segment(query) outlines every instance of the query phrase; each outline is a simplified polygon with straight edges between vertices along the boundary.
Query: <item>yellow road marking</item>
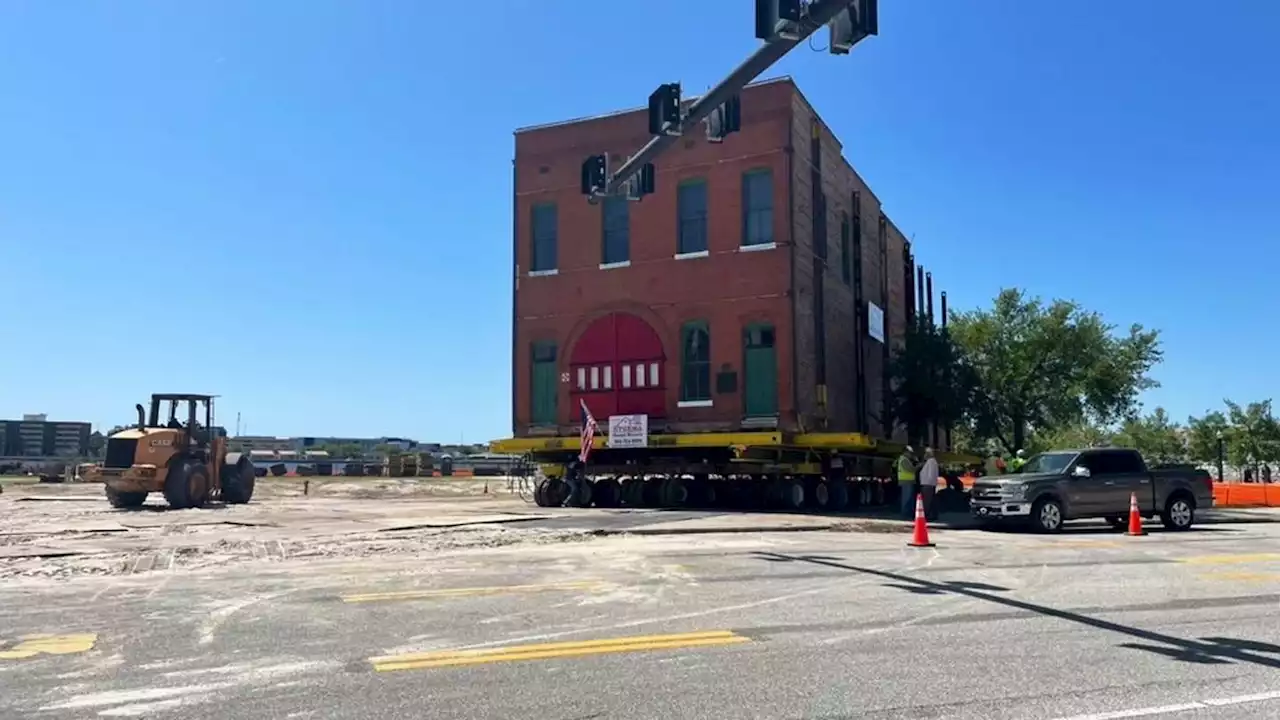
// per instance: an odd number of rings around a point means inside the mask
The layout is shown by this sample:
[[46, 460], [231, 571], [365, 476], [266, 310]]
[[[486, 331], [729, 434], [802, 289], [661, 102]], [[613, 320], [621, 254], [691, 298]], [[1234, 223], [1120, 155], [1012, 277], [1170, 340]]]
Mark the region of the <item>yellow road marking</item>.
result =
[[708, 631], [680, 634], [637, 636], [576, 642], [560, 642], [468, 650], [440, 651], [369, 658], [375, 670], [380, 672], [402, 670], [459, 666], [526, 660], [572, 657], [602, 654], [727, 645], [750, 642], [750, 639], [730, 631]]
[[0, 660], [10, 660], [25, 659], [43, 654], [58, 655], [81, 653], [93, 649], [97, 638], [96, 634], [73, 634], [61, 635], [42, 634], [21, 636], [18, 643], [6, 650], [0, 650]]
[[1280, 561], [1280, 554], [1274, 553], [1257, 553], [1253, 554], [1213, 555], [1189, 557], [1179, 559], [1179, 562], [1187, 564], [1205, 565], [1224, 564], [1241, 564], [1257, 562], [1263, 562]]
[[561, 590], [595, 590], [603, 588], [607, 584], [597, 581], [482, 587], [400, 591], [346, 595], [341, 598], [343, 602], [354, 603], [399, 600], [432, 599], [458, 597], [468, 597], [505, 594], [542, 592]]
[[1216, 572], [1200, 574], [1199, 577], [1210, 580], [1223, 580], [1245, 582], [1280, 582], [1280, 573], [1254, 572]]

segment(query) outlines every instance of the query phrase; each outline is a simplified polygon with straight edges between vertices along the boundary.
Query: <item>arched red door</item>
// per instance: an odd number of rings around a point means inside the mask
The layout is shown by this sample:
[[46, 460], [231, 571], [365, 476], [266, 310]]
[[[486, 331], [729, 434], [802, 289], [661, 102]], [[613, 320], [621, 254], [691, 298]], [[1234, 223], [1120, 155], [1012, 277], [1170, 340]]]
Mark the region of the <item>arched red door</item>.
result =
[[592, 413], [601, 422], [610, 415], [643, 413], [652, 416], [665, 416], [665, 358], [661, 338], [649, 324], [637, 316], [621, 312], [605, 315], [593, 321], [578, 339], [570, 354], [571, 394], [573, 417], [578, 418], [579, 398], [585, 400]]

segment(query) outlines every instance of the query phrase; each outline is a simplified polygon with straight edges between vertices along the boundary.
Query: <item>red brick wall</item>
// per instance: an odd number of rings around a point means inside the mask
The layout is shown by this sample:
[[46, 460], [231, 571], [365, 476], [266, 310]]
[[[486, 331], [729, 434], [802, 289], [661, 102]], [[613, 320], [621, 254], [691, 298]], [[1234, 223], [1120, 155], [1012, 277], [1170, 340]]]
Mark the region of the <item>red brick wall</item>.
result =
[[[645, 112], [639, 111], [518, 132], [516, 136], [515, 181], [516, 304], [514, 343], [514, 431], [518, 436], [530, 432], [531, 342], [555, 340], [561, 372], [567, 371], [574, 341], [594, 318], [611, 311], [629, 311], [647, 320], [662, 337], [667, 360], [664, 369], [669, 424], [672, 430], [710, 430], [736, 427], [741, 419], [742, 325], [760, 320], [774, 324], [779, 373], [779, 409], [785, 426], [792, 415], [790, 273], [787, 251], [787, 140], [793, 84], [784, 80], [753, 87], [744, 92], [743, 130], [718, 146], [706, 142], [698, 128], [689, 133], [657, 161], [657, 193], [631, 205], [630, 267], [601, 270], [601, 206], [588, 204], [579, 191], [580, 164], [587, 155], [608, 152], [614, 167], [648, 140]], [[682, 323], [694, 319], [709, 321], [713, 374], [726, 364], [738, 373], [739, 394], [714, 396], [713, 408], [679, 408], [679, 334]], [[774, 233], [777, 249], [738, 253], [741, 237], [741, 173], [761, 167], [771, 168], [774, 179]], [[676, 187], [681, 180], [701, 176], [708, 181], [708, 258], [676, 259]], [[558, 266], [556, 275], [531, 277], [531, 207], [549, 201], [558, 207]], [[558, 400], [560, 431], [577, 426], [578, 416], [569, 399], [569, 384], [561, 384]]]
[[[853, 288], [842, 279], [840, 233], [843, 214], [861, 218], [863, 299], [885, 308], [891, 342], [902, 341], [908, 288], [904, 287], [903, 234], [887, 221], [883, 259], [879, 238], [880, 202], [843, 156], [841, 145], [789, 79], [749, 87], [743, 94], [743, 130], [720, 145], [708, 144], [697, 127], [657, 160], [657, 193], [631, 206], [630, 267], [601, 270], [601, 206], [588, 204], [579, 191], [580, 164], [587, 155], [608, 152], [614, 168], [649, 139], [643, 110], [519, 131], [516, 136], [515, 187], [516, 294], [514, 345], [514, 432], [529, 434], [532, 342], [556, 341], [561, 372], [568, 372], [573, 343], [593, 319], [612, 311], [632, 312], [648, 321], [663, 339], [669, 429], [694, 431], [737, 428], [742, 418], [742, 325], [760, 321], [774, 324], [778, 364], [779, 422], [785, 429], [863, 430], [882, 437], [883, 347], [867, 335], [867, 307], [855, 307]], [[738, 373], [739, 393], [714, 396], [711, 408], [679, 408], [680, 325], [691, 319], [710, 323], [712, 375], [726, 365]], [[818, 403], [814, 300], [810, 132], [816, 117], [821, 140], [822, 183], [827, 205], [827, 263], [822, 275], [825, 305], [827, 405]], [[774, 250], [741, 253], [741, 173], [763, 166], [774, 172]], [[676, 188], [679, 181], [698, 176], [708, 181], [709, 257], [676, 260]], [[558, 266], [556, 275], [531, 277], [531, 207], [554, 202], [558, 209]], [[569, 384], [561, 384], [558, 400], [559, 432], [571, 432], [578, 424], [577, 408], [570, 406]], [[857, 416], [855, 353], [860, 335], [866, 386], [866, 415]], [[851, 208], [854, 191], [860, 194], [860, 214]]]
[[[883, 281], [885, 269], [879, 242], [879, 220], [883, 211], [879, 200], [844, 157], [841, 144], [800, 92], [794, 93], [792, 140], [795, 147], [793, 174], [794, 225], [797, 274], [795, 291], [796, 357], [799, 393], [798, 403], [806, 427], [842, 431], [862, 430], [883, 438], [882, 416], [884, 364], [882, 346], [867, 335], [867, 301], [885, 308], [890, 335], [900, 341], [905, 327], [905, 296], [903, 292], [903, 238], [890, 221], [886, 226], [887, 288]], [[826, 408], [818, 406], [816, 345], [813, 317], [816, 284], [811, 270], [816, 249], [812, 233], [811, 131], [816, 121], [820, 139], [822, 189], [826, 198], [827, 260], [823, 277], [827, 399]], [[847, 284], [842, 273], [841, 223], [847, 213], [851, 224], [860, 221], [862, 228], [862, 258], [863, 306], [855, 307], [852, 269]], [[867, 405], [865, 418], [858, 418], [856, 404], [856, 353], [859, 347], [863, 355]], [[858, 193], [860, 207], [857, 213], [852, 207], [854, 192]], [[853, 231], [850, 227], [851, 265]]]

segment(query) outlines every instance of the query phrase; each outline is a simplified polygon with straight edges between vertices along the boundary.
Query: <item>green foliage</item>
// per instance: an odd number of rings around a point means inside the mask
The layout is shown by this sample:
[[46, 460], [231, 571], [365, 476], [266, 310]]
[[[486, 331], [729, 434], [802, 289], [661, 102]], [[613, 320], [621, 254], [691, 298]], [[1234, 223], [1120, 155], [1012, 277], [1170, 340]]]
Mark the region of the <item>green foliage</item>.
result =
[[971, 436], [997, 440], [1009, 453], [1025, 447], [1032, 432], [1051, 432], [1094, 424], [1105, 426], [1133, 414], [1140, 392], [1158, 385], [1146, 374], [1161, 358], [1158, 333], [1136, 325], [1119, 334], [1096, 313], [1085, 310], [1075, 303], [1059, 299], [1047, 304], [1016, 289], [1005, 289], [998, 295], [992, 309], [955, 313], [948, 327], [980, 390], [964, 410]]
[[1243, 406], [1226, 399], [1228, 428], [1225, 434], [1227, 460], [1232, 466], [1240, 467], [1280, 462], [1280, 425], [1273, 413], [1271, 400], [1250, 403]]
[[1112, 438], [1112, 444], [1120, 446], [1138, 449], [1149, 463], [1177, 463], [1186, 462], [1189, 458], [1189, 452], [1185, 441], [1183, 428], [1171, 420], [1164, 408], [1158, 407], [1149, 415], [1129, 418], [1122, 425], [1120, 429]]
[[896, 348], [889, 365], [892, 392], [889, 407], [891, 418], [905, 426], [912, 442], [926, 444], [925, 436], [930, 423], [943, 427], [964, 417], [976, 391], [976, 377], [948, 333], [925, 322], [909, 325], [902, 345]]

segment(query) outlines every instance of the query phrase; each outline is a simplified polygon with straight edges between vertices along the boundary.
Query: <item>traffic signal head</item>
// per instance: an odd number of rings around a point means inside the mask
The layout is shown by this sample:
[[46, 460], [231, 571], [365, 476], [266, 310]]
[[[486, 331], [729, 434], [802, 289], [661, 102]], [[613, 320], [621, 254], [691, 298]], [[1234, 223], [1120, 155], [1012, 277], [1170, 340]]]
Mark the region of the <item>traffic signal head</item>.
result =
[[581, 194], [591, 196], [604, 189], [607, 183], [608, 173], [607, 155], [590, 155], [583, 163], [581, 169]]
[[654, 135], [662, 134], [668, 129], [679, 127], [680, 119], [681, 88], [679, 83], [667, 83], [659, 86], [649, 97], [649, 109], [648, 116], [649, 134]]
[[830, 35], [829, 51], [833, 54], [847, 54], [855, 44], [869, 36], [878, 34], [878, 13], [877, 0], [854, 0], [849, 6], [834, 17], [828, 24]]
[[645, 163], [627, 182], [627, 197], [631, 200], [640, 200], [646, 195], [651, 194], [655, 191], [656, 183], [656, 170], [653, 163]]
[[706, 121], [706, 129], [708, 141], [715, 143], [722, 142], [726, 136], [741, 129], [741, 100], [739, 95], [734, 95], [723, 104], [712, 111]]
[[755, 0], [755, 33], [757, 38], [763, 40], [769, 40], [775, 37], [788, 37], [788, 28], [801, 19], [804, 8], [803, 0]]

